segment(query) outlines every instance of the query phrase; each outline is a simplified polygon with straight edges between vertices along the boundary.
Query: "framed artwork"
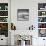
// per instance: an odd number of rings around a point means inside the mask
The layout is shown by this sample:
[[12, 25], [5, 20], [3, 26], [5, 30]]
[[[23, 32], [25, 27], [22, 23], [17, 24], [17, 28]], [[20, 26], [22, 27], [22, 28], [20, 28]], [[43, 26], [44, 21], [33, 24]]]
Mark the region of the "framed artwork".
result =
[[17, 21], [29, 21], [29, 9], [18, 9], [17, 12]]

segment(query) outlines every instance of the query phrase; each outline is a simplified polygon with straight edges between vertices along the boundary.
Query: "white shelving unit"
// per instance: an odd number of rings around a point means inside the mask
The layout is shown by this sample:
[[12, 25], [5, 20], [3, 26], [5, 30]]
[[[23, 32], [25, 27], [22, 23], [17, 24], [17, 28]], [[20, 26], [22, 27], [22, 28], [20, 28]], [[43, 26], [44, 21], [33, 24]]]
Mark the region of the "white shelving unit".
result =
[[[0, 37], [0, 45], [8, 45], [8, 24], [9, 24], [9, 21], [6, 21], [9, 20], [9, 16], [8, 15], [10, 14], [8, 12], [9, 10], [8, 10], [8, 2], [5, 0], [6, 2], [0, 0], [0, 27], [2, 30], [0, 30], [0, 35], [1, 37]], [[5, 30], [5, 28], [4, 29], [2, 28], [3, 26], [5, 27], [6, 26], [7, 27], [7, 29]], [[5, 10], [4, 8], [6, 8]], [[6, 7], [5, 6], [6, 6]], [[7, 13], [6, 13], [7, 12]], [[3, 18], [4, 18], [4, 19]], [[5, 20], [5, 21], [4, 21]], [[2, 25], [2, 26], [1, 25]], [[6, 25], [7, 25], [7, 26]], [[2, 33], [3, 32], [3, 33]], [[5, 33], [4, 33], [5, 32]]]
[[[38, 30], [40, 34], [40, 31], [46, 31], [46, 3], [39, 3], [38, 6]], [[39, 37], [46, 37], [46, 34], [45, 36], [41, 36], [45, 34], [43, 34]], [[40, 9], [41, 8], [43, 9]]]
[[46, 9], [42, 10], [37, 10], [40, 11], [46, 11]]

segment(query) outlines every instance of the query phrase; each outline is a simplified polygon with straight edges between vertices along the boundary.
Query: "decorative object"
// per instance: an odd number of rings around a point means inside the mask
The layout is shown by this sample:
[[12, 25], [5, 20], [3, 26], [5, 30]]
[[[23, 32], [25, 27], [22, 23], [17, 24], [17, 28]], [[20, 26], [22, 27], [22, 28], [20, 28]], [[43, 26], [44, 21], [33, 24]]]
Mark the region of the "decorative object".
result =
[[29, 26], [29, 30], [34, 30], [35, 27], [32, 25], [33, 26]]
[[[30, 44], [29, 45], [32, 45], [32, 36], [29, 35], [19, 35], [21, 39], [24, 41], [24, 40], [26, 45]], [[28, 43], [28, 42], [30, 42]], [[30, 41], [31, 40], [31, 41]], [[27, 42], [26, 42], [27, 41]], [[27, 43], [27, 44], [26, 43]]]
[[8, 19], [7, 21], [8, 17], [0, 17], [0, 22], [8, 22]]
[[32, 45], [32, 36], [30, 35], [22, 35], [16, 34], [18, 35], [14, 35], [16, 36], [15, 39], [15, 45], [18, 46], [28, 46]]
[[8, 6], [5, 6], [5, 10], [8, 10]]
[[0, 5], [0, 9], [1, 11], [1, 7]]
[[42, 15], [45, 15], [45, 12], [42, 12]]
[[11, 24], [11, 30], [16, 30], [16, 26], [12, 23]]
[[25, 41], [23, 40], [21, 40], [21, 46], [25, 46]]

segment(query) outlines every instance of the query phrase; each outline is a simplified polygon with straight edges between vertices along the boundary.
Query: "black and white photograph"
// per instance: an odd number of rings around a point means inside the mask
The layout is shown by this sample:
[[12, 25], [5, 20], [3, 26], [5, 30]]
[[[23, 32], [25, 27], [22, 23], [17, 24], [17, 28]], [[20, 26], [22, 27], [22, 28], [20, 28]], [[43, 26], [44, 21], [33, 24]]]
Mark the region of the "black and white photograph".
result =
[[20, 21], [29, 21], [29, 9], [17, 9], [17, 20]]

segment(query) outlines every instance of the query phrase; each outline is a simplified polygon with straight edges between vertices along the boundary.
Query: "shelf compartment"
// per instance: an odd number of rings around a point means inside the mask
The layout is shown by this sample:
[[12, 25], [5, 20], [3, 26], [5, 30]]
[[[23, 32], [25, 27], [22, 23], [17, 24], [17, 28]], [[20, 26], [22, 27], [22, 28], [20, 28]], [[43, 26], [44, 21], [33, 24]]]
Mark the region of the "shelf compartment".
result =
[[0, 10], [1, 11], [9, 11], [7, 10]]
[[38, 28], [46, 28], [46, 23], [38, 23]]
[[8, 10], [8, 3], [0, 3], [0, 10]]
[[46, 15], [44, 16], [37, 16], [40, 17], [46, 17]]
[[46, 16], [46, 11], [38, 11], [38, 16]]
[[8, 16], [8, 11], [0, 11], [0, 16]]
[[41, 37], [46, 37], [46, 29], [39, 29], [38, 32], [38, 36]]
[[8, 22], [8, 17], [0, 17], [0, 22]]
[[38, 3], [38, 10], [45, 10], [46, 8], [46, 3]]
[[0, 35], [5, 35], [5, 37], [8, 37], [8, 23], [0, 23]]
[[1, 17], [7, 17], [8, 19], [8, 16], [0, 16]]
[[41, 23], [46, 23], [46, 22], [37, 22], [39, 23], [43, 24]]
[[39, 12], [44, 11], [46, 12], [46, 8], [45, 10], [38, 10]]
[[38, 22], [46, 22], [46, 17], [38, 17]]
[[8, 23], [0, 23], [0, 30], [8, 30]]

